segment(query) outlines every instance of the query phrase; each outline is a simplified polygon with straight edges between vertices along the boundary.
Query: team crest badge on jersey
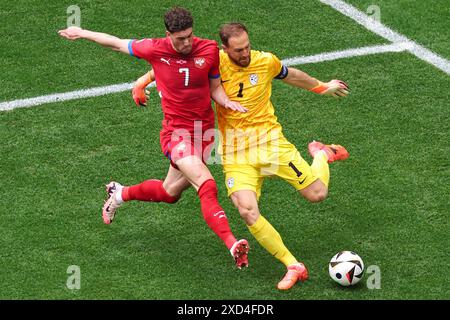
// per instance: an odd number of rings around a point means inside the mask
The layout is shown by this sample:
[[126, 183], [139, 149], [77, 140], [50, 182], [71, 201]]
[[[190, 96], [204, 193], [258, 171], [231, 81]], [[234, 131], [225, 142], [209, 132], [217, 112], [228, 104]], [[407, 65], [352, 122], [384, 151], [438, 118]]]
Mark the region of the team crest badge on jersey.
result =
[[194, 58], [195, 65], [196, 67], [201, 69], [205, 67], [206, 65], [206, 59], [202, 57], [198, 58]]
[[228, 188], [232, 188], [234, 185], [234, 178], [230, 177], [232, 178], [227, 179], [227, 184]]
[[258, 81], [258, 75], [256, 74], [251, 74], [249, 77], [250, 82], [252, 85], [256, 85]]

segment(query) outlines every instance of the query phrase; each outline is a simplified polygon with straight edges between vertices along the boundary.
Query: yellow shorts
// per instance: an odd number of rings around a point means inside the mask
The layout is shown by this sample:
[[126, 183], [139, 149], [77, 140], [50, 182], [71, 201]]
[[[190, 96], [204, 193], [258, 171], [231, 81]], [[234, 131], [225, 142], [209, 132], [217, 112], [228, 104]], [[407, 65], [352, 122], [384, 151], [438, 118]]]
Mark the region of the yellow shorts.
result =
[[301, 156], [295, 146], [282, 136], [282, 138], [278, 139], [276, 145], [265, 150], [251, 149], [247, 149], [245, 157], [240, 158], [235, 155], [228, 154], [223, 156], [222, 160], [228, 194], [228, 196], [237, 191], [242, 190], [249, 190], [254, 191], [259, 199], [264, 178], [277, 176], [285, 180], [293, 186], [297, 191], [306, 188], [317, 179], [313, 174], [310, 166]]

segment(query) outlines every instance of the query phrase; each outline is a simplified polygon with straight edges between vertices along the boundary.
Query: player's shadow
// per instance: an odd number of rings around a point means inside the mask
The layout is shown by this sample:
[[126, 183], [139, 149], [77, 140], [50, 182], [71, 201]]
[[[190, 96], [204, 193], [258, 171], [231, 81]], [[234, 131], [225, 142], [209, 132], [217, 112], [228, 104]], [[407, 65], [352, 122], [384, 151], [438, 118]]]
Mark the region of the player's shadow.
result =
[[333, 289], [338, 290], [344, 292], [351, 292], [349, 291], [355, 292], [353, 291], [359, 292], [368, 290], [367, 285], [366, 287], [364, 279], [363, 279], [356, 284], [351, 286], [343, 286], [334, 281], [330, 281], [330, 283], [328, 286], [329, 289]]

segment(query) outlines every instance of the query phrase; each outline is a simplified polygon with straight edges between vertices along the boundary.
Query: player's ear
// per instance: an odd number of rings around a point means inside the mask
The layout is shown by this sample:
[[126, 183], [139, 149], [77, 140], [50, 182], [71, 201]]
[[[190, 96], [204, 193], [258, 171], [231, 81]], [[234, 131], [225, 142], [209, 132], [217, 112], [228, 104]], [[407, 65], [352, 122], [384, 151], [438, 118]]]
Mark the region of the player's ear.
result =
[[166, 36], [168, 37], [172, 34], [170, 32], [166, 30]]
[[227, 52], [227, 48], [228, 49], [223, 43], [221, 46], [224, 52]]

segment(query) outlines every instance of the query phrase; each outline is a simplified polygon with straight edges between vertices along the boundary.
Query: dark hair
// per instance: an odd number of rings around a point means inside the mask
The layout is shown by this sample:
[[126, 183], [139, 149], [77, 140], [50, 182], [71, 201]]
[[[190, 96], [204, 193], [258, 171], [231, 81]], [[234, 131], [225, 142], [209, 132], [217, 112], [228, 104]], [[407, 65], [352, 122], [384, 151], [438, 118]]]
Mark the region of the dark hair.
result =
[[219, 33], [222, 43], [226, 46], [228, 46], [229, 37], [230, 38], [234, 36], [238, 36], [244, 32], [248, 33], [246, 26], [244, 24], [237, 22], [231, 22], [233, 23], [228, 23], [221, 26]]
[[165, 13], [164, 17], [164, 21], [166, 30], [172, 33], [185, 30], [189, 28], [193, 27], [193, 19], [191, 13], [187, 9], [180, 7], [174, 7]]

